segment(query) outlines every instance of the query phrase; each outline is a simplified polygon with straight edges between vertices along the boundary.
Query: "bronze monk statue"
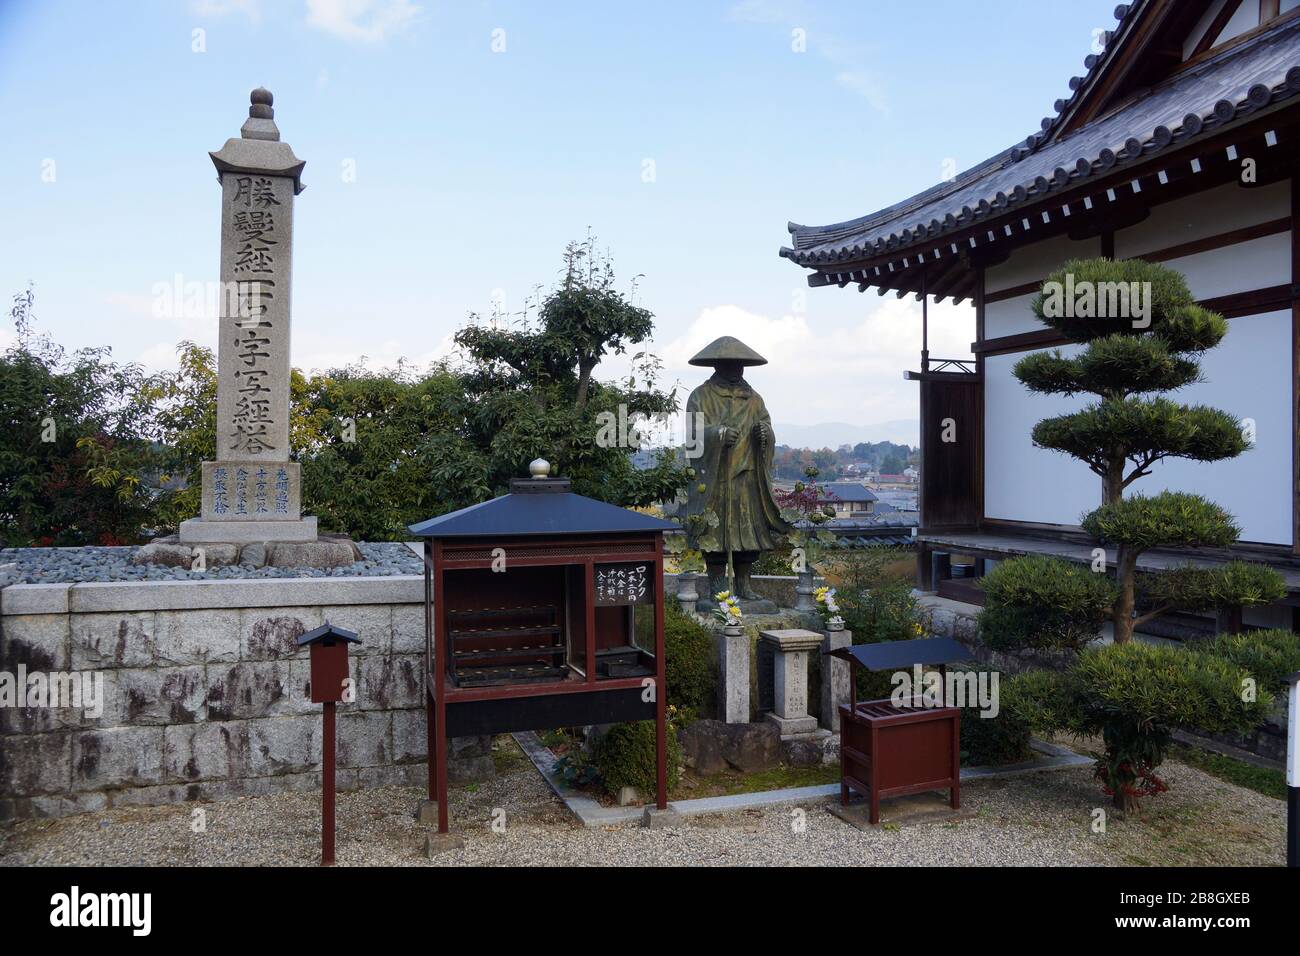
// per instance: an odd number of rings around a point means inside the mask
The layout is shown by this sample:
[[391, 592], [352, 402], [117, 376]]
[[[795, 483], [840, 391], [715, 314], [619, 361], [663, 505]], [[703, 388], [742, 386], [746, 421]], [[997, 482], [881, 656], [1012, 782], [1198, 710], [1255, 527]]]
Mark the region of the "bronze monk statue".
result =
[[727, 566], [729, 557], [735, 574], [734, 591], [745, 609], [758, 613], [775, 611], [775, 605], [758, 597], [751, 584], [751, 570], [760, 553], [778, 546], [778, 537], [791, 531], [773, 498], [770, 475], [775, 445], [770, 416], [760, 395], [744, 380], [744, 367], [766, 364], [766, 359], [732, 336], [720, 337], [689, 360], [692, 365], [714, 367], [714, 374], [690, 394], [686, 407], [689, 422], [702, 446], [702, 455], [693, 462], [696, 474], [690, 485], [685, 511], [686, 516], [716, 516], [716, 524], [701, 545], [707, 569], [709, 594], [701, 603], [707, 608], [715, 606], [714, 594], [728, 589]]

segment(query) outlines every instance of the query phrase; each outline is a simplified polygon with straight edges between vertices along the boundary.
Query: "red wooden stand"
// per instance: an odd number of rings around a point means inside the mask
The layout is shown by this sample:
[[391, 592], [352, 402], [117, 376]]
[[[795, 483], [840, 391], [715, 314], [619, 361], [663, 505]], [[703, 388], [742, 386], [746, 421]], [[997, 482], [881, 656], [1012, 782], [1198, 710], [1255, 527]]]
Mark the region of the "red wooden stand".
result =
[[887, 699], [841, 706], [841, 804], [848, 804], [851, 789], [861, 792], [870, 802], [870, 823], [879, 823], [879, 799], [936, 790], [951, 789], [950, 804], [953, 809], [960, 808], [960, 709], [953, 707], [926, 707], [900, 708]]

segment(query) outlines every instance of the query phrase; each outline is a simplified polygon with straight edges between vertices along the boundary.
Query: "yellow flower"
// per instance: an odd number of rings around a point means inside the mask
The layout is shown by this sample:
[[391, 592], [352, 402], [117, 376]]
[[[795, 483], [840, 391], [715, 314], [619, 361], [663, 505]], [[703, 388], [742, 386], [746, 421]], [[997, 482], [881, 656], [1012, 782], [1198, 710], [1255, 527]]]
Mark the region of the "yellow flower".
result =
[[725, 591], [718, 592], [715, 596], [715, 600], [721, 602], [725, 602], [729, 600], [731, 596], [729, 591], [723, 590]]

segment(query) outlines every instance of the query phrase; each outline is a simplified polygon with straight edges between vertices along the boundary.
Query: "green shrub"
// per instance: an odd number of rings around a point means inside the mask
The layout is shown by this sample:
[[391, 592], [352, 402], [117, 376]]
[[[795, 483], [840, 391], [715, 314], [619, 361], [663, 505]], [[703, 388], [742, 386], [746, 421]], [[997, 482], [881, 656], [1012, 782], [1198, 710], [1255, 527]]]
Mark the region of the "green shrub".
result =
[[1045, 717], [1054, 717], [1068, 729], [1101, 735], [1106, 749], [1099, 756], [1097, 776], [1117, 807], [1131, 810], [1139, 797], [1154, 795], [1168, 789], [1154, 772], [1165, 758], [1173, 728], [1187, 726], [1213, 733], [1245, 732], [1262, 722], [1272, 702], [1268, 690], [1260, 687], [1256, 700], [1243, 699], [1248, 671], [1229, 659], [1197, 651], [1131, 642], [1086, 649], [1079, 655], [1071, 672], [1056, 679], [1057, 702], [1045, 710]]
[[960, 745], [963, 752], [963, 763], [972, 766], [996, 765], [1012, 763], [1027, 759], [1033, 755], [1029, 745], [1032, 727], [1019, 711], [1016, 688], [1013, 680], [1000, 680], [998, 687], [998, 711], [995, 717], [981, 716], [981, 708], [973, 703], [963, 708], [961, 719]]
[[[624, 786], [635, 787], [642, 795], [655, 794], [657, 780], [655, 723], [651, 721], [638, 721], [615, 725], [600, 738], [595, 747], [594, 762], [606, 791], [615, 795]], [[682, 753], [674, 728], [670, 727], [666, 735], [667, 755], [667, 785], [669, 789], [675, 787], [679, 779]]]
[[865, 590], [837, 589], [837, 598], [846, 627], [854, 633], [854, 643], [873, 643], [913, 639], [921, 636], [916, 599], [912, 593], [913, 585], [912, 581], [884, 580]]
[[1117, 596], [1116, 586], [1110, 578], [1073, 562], [1040, 556], [1027, 556], [1002, 561], [982, 579], [986, 602], [979, 616], [979, 635], [985, 645], [995, 650], [1010, 651], [1025, 648], [1081, 648], [1095, 639], [1102, 624], [1108, 619]]
[[1268, 630], [1221, 636], [1195, 645], [1196, 651], [1228, 661], [1240, 667], [1256, 679], [1260, 686], [1271, 691], [1280, 690], [1287, 685], [1287, 677], [1300, 669], [1300, 635], [1286, 630]]
[[714, 633], [693, 618], [681, 611], [676, 601], [665, 603], [665, 677], [669, 704], [685, 712], [710, 717], [716, 711], [717, 679]]

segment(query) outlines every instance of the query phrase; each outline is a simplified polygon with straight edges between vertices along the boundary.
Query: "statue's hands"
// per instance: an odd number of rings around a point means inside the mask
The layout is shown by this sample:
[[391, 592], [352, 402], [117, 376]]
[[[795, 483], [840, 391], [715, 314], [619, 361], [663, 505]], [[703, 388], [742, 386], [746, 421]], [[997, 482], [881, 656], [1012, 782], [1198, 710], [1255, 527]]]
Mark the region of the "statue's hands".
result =
[[736, 429], [728, 426], [720, 426], [718, 432], [719, 437], [722, 441], [724, 447], [733, 447], [736, 443], [738, 436]]
[[766, 448], [772, 436], [771, 428], [766, 422], [760, 421], [753, 426], [753, 434], [760, 447]]

